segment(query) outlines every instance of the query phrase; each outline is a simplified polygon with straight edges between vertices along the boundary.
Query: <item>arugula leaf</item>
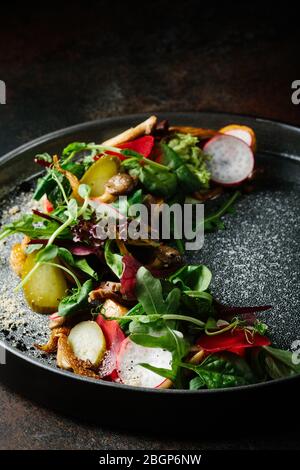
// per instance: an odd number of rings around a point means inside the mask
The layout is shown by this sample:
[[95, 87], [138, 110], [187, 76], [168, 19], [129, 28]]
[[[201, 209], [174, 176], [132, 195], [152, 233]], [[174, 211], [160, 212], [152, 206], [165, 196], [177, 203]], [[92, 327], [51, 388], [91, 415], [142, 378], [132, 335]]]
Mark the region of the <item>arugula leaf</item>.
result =
[[144, 311], [148, 314], [163, 314], [165, 307], [163, 298], [162, 293], [162, 288], [161, 283], [159, 279], [153, 277], [151, 273], [145, 267], [140, 267], [137, 273], [136, 278], [136, 295], [139, 301], [143, 305]]
[[[56, 230], [60, 225], [59, 223], [53, 220], [47, 220], [38, 216], [34, 214], [26, 214], [19, 219], [4, 226], [0, 234], [0, 240], [16, 233], [21, 233], [35, 239], [37, 238], [48, 239]], [[70, 238], [72, 237], [69, 229], [65, 229], [59, 234], [59, 238]]]
[[179, 289], [175, 288], [170, 292], [164, 301], [162, 290], [162, 285], [159, 279], [153, 277], [151, 273], [145, 267], [140, 267], [137, 273], [136, 280], [136, 294], [138, 299], [147, 315], [155, 314], [162, 315], [169, 313], [175, 313], [179, 307], [180, 299], [180, 293]]
[[65, 248], [59, 246], [57, 255], [69, 265], [78, 269], [95, 279], [98, 280], [99, 277], [97, 273], [91, 268], [86, 259], [81, 257], [75, 258], [69, 250]]
[[120, 254], [112, 252], [112, 245], [114, 241], [109, 239], [105, 242], [104, 251], [105, 261], [110, 268], [119, 279], [121, 278], [123, 270], [122, 256]]
[[198, 385], [201, 389], [204, 385], [209, 389], [224, 388], [245, 385], [251, 384], [255, 381], [255, 377], [250, 368], [244, 359], [237, 355], [232, 353], [225, 353], [221, 355], [209, 355], [201, 364], [196, 365], [185, 363], [180, 365], [183, 367], [193, 371], [200, 377], [200, 380], [195, 381], [189, 386], [194, 388]]
[[196, 292], [203, 292], [207, 290], [210, 284], [212, 278], [212, 274], [210, 270], [204, 265], [186, 265], [181, 268], [169, 277], [169, 281], [181, 288], [183, 292], [193, 291]]
[[83, 272], [87, 274], [96, 280], [99, 280], [99, 276], [95, 270], [90, 266], [85, 258], [79, 257], [81, 258], [74, 259], [74, 267], [81, 270]]
[[[241, 194], [240, 191], [235, 191], [231, 197], [225, 201], [225, 203], [214, 213], [204, 218], [204, 230], [207, 231], [212, 231], [216, 229], [221, 230], [225, 228], [225, 226], [222, 220], [221, 221], [221, 217], [227, 213], [232, 213], [233, 211], [233, 205]], [[197, 231], [197, 226], [195, 230]]]
[[91, 291], [93, 287], [91, 278], [82, 285], [80, 289], [77, 288], [72, 290], [71, 294], [63, 298], [59, 304], [58, 311], [58, 315], [63, 316], [70, 316], [80, 311], [86, 310], [89, 306], [88, 299], [88, 295], [90, 291]]

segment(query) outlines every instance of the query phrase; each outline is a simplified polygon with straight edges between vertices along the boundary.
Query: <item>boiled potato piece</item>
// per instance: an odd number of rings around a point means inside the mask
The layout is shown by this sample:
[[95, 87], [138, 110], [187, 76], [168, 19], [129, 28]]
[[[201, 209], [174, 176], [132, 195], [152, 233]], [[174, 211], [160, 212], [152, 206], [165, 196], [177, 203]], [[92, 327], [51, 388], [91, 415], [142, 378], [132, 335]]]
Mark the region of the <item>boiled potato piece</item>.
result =
[[[41, 264], [28, 280], [23, 287], [25, 297], [29, 305], [35, 312], [44, 313], [53, 313], [57, 310], [60, 300], [65, 296], [67, 288], [67, 283], [62, 270], [59, 268], [45, 264]], [[35, 264], [36, 251], [33, 253], [28, 255], [22, 271], [22, 280], [31, 271]], [[58, 264], [60, 263], [56, 258], [54, 262]]]
[[95, 366], [99, 365], [103, 357], [106, 350], [106, 342], [101, 328], [96, 322], [92, 321], [83, 321], [78, 324], [72, 328], [68, 337], [68, 340], [72, 348], [74, 353], [77, 358], [82, 360], [89, 361]]
[[94, 163], [92, 165], [83, 176], [81, 180], [80, 179], [80, 184], [86, 184], [91, 187], [91, 191], [90, 196], [95, 197], [101, 196], [105, 191], [105, 185], [110, 178], [118, 173], [120, 162], [117, 157], [106, 155], [98, 160]]

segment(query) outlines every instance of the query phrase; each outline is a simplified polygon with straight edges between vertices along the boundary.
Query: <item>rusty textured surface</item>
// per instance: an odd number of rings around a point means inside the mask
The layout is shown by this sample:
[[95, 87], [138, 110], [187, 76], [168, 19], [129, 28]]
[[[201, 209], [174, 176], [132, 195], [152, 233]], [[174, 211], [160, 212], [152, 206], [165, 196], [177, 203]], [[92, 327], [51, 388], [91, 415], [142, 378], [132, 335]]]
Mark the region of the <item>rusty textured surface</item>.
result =
[[[165, 2], [152, 1], [136, 8], [135, 14], [131, 16], [126, 2], [119, 2], [115, 9], [105, 0], [100, 7], [92, 2], [83, 8], [73, 2], [72, 10], [66, 3], [49, 11], [44, 4], [32, 11], [20, 6], [17, 15], [4, 12], [0, 35], [0, 79], [5, 80], [7, 87], [7, 104], [0, 107], [0, 154], [44, 133], [83, 121], [109, 116], [139, 112], [210, 110], [255, 115], [300, 125], [300, 107], [291, 103], [291, 82], [300, 77], [300, 69], [298, 56], [299, 32], [292, 11], [284, 12], [273, 4], [271, 17], [269, 8], [256, 10], [255, 4], [231, 10], [229, 6], [196, 9], [196, 1], [185, 1], [185, 11], [174, 3], [170, 12], [161, 7]], [[265, 435], [232, 437], [232, 436], [184, 438], [141, 435], [110, 430], [75, 421], [34, 404], [1, 384], [0, 448], [37, 449], [115, 449], [135, 449], [294, 448], [298, 446], [298, 435], [290, 430]]]

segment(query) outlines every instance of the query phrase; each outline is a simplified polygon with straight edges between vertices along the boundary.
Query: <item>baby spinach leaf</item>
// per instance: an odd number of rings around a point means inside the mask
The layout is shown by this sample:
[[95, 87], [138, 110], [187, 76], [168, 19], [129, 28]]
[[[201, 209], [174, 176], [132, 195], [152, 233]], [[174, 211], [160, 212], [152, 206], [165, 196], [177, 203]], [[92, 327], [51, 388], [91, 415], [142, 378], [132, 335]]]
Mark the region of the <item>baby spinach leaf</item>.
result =
[[285, 377], [297, 374], [300, 374], [300, 364], [293, 363], [293, 353], [287, 350], [283, 350], [268, 346], [264, 346], [261, 352], [264, 362], [266, 372], [268, 376], [274, 379]]
[[58, 254], [58, 247], [54, 245], [48, 245], [37, 253], [35, 260], [36, 262], [40, 262], [44, 263], [54, 259]]
[[80, 311], [83, 311], [89, 307], [88, 299], [88, 295], [92, 288], [92, 281], [93, 280], [89, 279], [82, 285], [80, 289], [77, 288], [72, 290], [71, 294], [63, 298], [59, 304], [58, 311], [58, 315], [63, 316], [70, 316]]
[[[46, 173], [43, 177], [39, 178], [37, 184], [33, 197], [33, 199], [39, 201], [44, 194], [46, 194], [49, 200], [56, 205], [61, 202], [63, 202], [61, 192], [57, 185], [57, 183], [53, 177], [53, 173], [56, 178], [61, 182], [68, 197], [71, 193], [71, 187], [68, 180], [64, 175], [53, 168], [48, 168]], [[85, 165], [79, 163], [70, 162], [66, 163], [61, 163], [62, 168], [72, 173], [80, 179], [85, 171]]]
[[162, 158], [162, 163], [175, 172], [181, 187], [187, 193], [191, 193], [200, 189], [203, 186], [197, 176], [193, 173], [185, 163], [183, 159], [169, 146], [167, 144], [163, 143], [161, 147], [163, 151]]
[[177, 178], [175, 174], [169, 171], [165, 170], [157, 169], [149, 165], [145, 165], [145, 166], [141, 168], [139, 175], [139, 179], [144, 186], [150, 193], [166, 197], [171, 197], [176, 192], [177, 186]]
[[104, 253], [105, 259], [107, 264], [114, 273], [118, 278], [121, 278], [123, 270], [122, 256], [118, 253], [115, 253], [112, 248], [113, 248], [114, 240], [108, 240], [105, 242]]
[[189, 385], [189, 389], [192, 390], [198, 390], [204, 387], [205, 387], [205, 383], [203, 379], [199, 376], [197, 376], [190, 380]]
[[166, 165], [169, 169], [174, 170], [178, 169], [183, 164], [183, 160], [181, 158], [171, 147], [164, 143], [161, 144], [162, 154], [162, 164]]
[[250, 368], [244, 359], [237, 355], [232, 353], [225, 353], [221, 355], [210, 355], [199, 365], [188, 364], [186, 363], [181, 366], [196, 372], [195, 373], [200, 377], [201, 381], [193, 382], [192, 386], [200, 385], [201, 389], [204, 384], [209, 389], [232, 387], [250, 384], [254, 382], [255, 378]]
[[131, 194], [129, 195], [125, 198], [117, 199], [117, 201], [111, 204], [117, 208], [120, 213], [125, 216], [125, 217], [129, 215], [129, 210], [132, 205], [138, 204], [142, 204], [143, 200], [143, 194], [142, 189], [138, 189]]
[[194, 173], [189, 169], [187, 165], [183, 164], [178, 168], [177, 168], [175, 172], [179, 181], [180, 185], [185, 193], [189, 194], [199, 190], [203, 186], [200, 181]]
[[181, 290], [185, 292], [189, 291], [198, 292], [203, 292], [207, 290], [210, 284], [212, 278], [212, 274], [210, 270], [204, 265], [186, 265], [181, 268], [169, 277], [169, 280], [174, 284], [181, 288]]

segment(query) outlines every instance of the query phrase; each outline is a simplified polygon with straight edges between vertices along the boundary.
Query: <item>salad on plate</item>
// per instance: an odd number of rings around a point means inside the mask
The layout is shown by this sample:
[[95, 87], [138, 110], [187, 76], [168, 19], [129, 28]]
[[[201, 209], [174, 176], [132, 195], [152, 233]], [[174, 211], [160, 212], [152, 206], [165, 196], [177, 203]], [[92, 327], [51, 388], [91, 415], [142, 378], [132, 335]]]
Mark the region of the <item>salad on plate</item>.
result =
[[[269, 310], [269, 305], [239, 307], [224, 305], [214, 299], [210, 290], [212, 275], [210, 268], [202, 264], [192, 265], [186, 262], [187, 240], [179, 229], [183, 222], [171, 216], [166, 236], [153, 223], [153, 216], [159, 221], [165, 208], [182, 208], [187, 204], [195, 208], [205, 205], [205, 218], [197, 219], [197, 209], [190, 212], [190, 222], [194, 233], [225, 229], [226, 219], [234, 210], [234, 203], [241, 196], [246, 198], [259, 172], [255, 165], [256, 138], [253, 129], [234, 123], [218, 130], [171, 125], [152, 116], [145, 121], [99, 144], [80, 142], [70, 143], [59, 155], [37, 154], [34, 161], [45, 170], [38, 180], [33, 197], [40, 206], [1, 228], [0, 240], [15, 234], [22, 236], [11, 250], [10, 263], [13, 270], [21, 279], [17, 289], [22, 289], [27, 303], [34, 312], [49, 315], [49, 341], [45, 344], [35, 344], [36, 348], [48, 354], [56, 354], [57, 366], [83, 376], [132, 386], [164, 389], [171, 388], [197, 390], [240, 386], [297, 374], [300, 369], [290, 352], [273, 347], [267, 333], [267, 325], [256, 316], [258, 312]], [[146, 220], [135, 207], [148, 208]], [[210, 201], [214, 201], [214, 211], [208, 209]]]

